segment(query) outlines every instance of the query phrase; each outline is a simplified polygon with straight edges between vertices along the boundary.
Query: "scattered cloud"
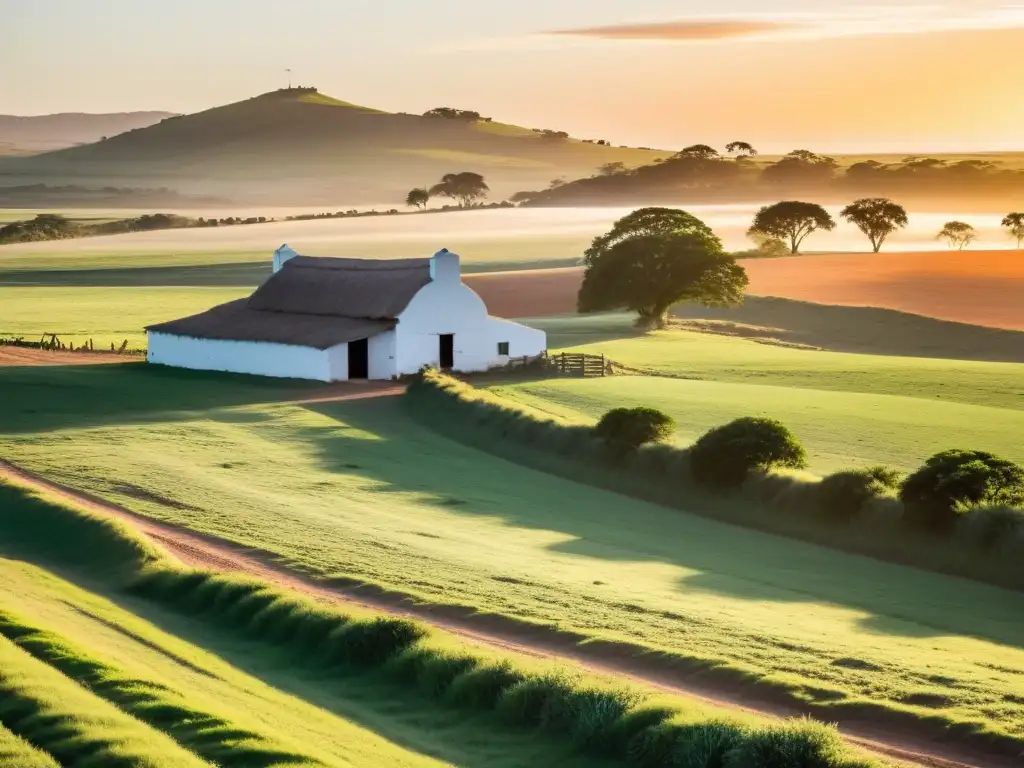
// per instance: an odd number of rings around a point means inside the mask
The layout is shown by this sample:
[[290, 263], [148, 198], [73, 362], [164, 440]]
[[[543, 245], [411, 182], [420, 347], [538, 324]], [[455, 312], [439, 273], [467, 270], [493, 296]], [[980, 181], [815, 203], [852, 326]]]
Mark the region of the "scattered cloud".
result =
[[1024, 5], [997, 5], [972, 11], [947, 6], [862, 6], [852, 11], [831, 13], [786, 14], [758, 17], [698, 17], [669, 21], [657, 21], [564, 29], [543, 33], [546, 38], [574, 38], [609, 41], [703, 42], [778, 39], [812, 39], [901, 34], [915, 34], [958, 31], [1010, 29], [1024, 27]]
[[638, 24], [624, 24], [553, 31], [548, 34], [616, 40], [674, 40], [699, 41], [754, 37], [795, 31], [803, 28], [805, 24], [787, 21], [724, 19], [693, 19], [679, 21]]

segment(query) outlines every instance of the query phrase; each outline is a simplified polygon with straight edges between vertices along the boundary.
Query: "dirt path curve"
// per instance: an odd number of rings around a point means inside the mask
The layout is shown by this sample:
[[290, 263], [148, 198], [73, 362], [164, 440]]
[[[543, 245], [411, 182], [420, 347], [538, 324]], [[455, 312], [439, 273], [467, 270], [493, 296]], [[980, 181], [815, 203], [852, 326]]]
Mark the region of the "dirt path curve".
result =
[[[190, 567], [244, 574], [327, 601], [358, 606], [393, 615], [418, 619], [472, 642], [531, 656], [572, 662], [603, 675], [626, 677], [642, 685], [764, 715], [783, 717], [805, 714], [787, 703], [772, 700], [771, 693], [701, 679], [700, 672], [673, 665], [671, 661], [620, 645], [599, 642], [580, 645], [582, 636], [490, 615], [480, 615], [461, 607], [417, 604], [404, 595], [338, 579], [316, 580], [281, 564], [272, 554], [148, 518], [95, 496], [56, 483], [0, 460], [0, 478], [11, 479], [63, 498], [94, 513], [125, 522]], [[929, 768], [1012, 768], [1022, 763], [1001, 753], [984, 754], [971, 746], [925, 738], [895, 724], [851, 718], [840, 721], [840, 728], [850, 741], [877, 754]], [[379, 390], [379, 395], [394, 395], [394, 390]], [[354, 397], [372, 396], [361, 392]]]

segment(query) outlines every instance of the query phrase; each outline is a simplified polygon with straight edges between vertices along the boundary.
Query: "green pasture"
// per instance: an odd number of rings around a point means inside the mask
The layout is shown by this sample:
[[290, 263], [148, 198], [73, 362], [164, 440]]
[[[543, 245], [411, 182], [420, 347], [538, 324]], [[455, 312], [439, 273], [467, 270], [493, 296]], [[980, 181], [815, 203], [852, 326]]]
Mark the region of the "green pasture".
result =
[[129, 287], [20, 287], [0, 287], [0, 336], [36, 340], [43, 334], [56, 334], [63, 341], [78, 345], [92, 338], [96, 347], [108, 348], [111, 341], [119, 346], [126, 338], [131, 349], [146, 348], [145, 326], [201, 312], [215, 305], [247, 295], [251, 290], [240, 288], [197, 287], [149, 287], [144, 289]]
[[[190, 619], [151, 602], [130, 597], [108, 576], [134, 543], [106, 538], [106, 550], [71, 553], [65, 542], [43, 541], [16, 517], [37, 511], [0, 483], [0, 526], [6, 535], [0, 542], [0, 766], [15, 768], [109, 764], [152, 767], [233, 766], [407, 767], [457, 765], [478, 768], [543, 765], [602, 766], [604, 761], [576, 756], [563, 744], [504, 726], [490, 716], [438, 707], [426, 696], [381, 676], [336, 676], [298, 665], [274, 647], [226, 634], [215, 622]], [[94, 547], [100, 542], [80, 521], [74, 530]], [[85, 575], [86, 588], [68, 579], [68, 574]]]
[[303, 385], [129, 365], [0, 370], [0, 455], [39, 473], [125, 505], [142, 513], [274, 553], [293, 566], [319, 576], [373, 583], [434, 603], [455, 604], [573, 630], [589, 637], [640, 644], [700, 664], [721, 666], [836, 711], [874, 706], [1024, 738], [1024, 597], [1014, 592], [828, 550], [648, 504], [537, 472], [448, 440], [412, 419], [400, 399], [302, 404]]

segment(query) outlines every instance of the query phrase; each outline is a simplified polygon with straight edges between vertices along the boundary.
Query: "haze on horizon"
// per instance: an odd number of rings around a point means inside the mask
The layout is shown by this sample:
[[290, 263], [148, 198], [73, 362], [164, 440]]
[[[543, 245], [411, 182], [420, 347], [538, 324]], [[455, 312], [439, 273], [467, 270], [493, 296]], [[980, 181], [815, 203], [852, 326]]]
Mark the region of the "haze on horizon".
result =
[[770, 153], [801, 147], [833, 152], [1024, 150], [1024, 99], [1020, 99], [1020, 50], [1024, 41], [1024, 7], [988, 0], [951, 0], [941, 5], [903, 0], [867, 7], [853, 0], [719, 1], [714, 17], [694, 0], [493, 0], [487, 2], [391, 0], [375, 4], [341, 4], [327, 0], [208, 0], [144, 5], [128, 0], [0, 0], [0, 18], [14, 33], [0, 50], [0, 65], [7, 76], [0, 84], [0, 114], [153, 110], [194, 112], [284, 86], [288, 66], [296, 82], [346, 100], [393, 111], [420, 112], [439, 105], [473, 109], [502, 121], [567, 130], [574, 135], [670, 149], [699, 141], [718, 145], [741, 138]]

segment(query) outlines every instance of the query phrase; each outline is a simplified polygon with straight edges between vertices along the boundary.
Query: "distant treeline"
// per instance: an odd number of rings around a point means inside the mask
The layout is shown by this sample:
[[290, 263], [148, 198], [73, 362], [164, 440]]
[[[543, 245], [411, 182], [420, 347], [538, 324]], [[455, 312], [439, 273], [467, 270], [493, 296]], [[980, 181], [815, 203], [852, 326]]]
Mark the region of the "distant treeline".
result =
[[530, 205], [572, 205], [660, 200], [761, 199], [781, 194], [808, 193], [865, 196], [899, 195], [947, 196], [954, 191], [960, 198], [991, 194], [1024, 193], [1024, 170], [1004, 168], [998, 161], [975, 159], [952, 160], [915, 156], [889, 163], [868, 159], [843, 168], [836, 159], [805, 150], [796, 150], [773, 162], [755, 161], [756, 150], [744, 142], [734, 142], [727, 156], [706, 145], [690, 146], [669, 158], [631, 169], [616, 163], [603, 166], [595, 176], [566, 183], [553, 183], [550, 189], [518, 192], [510, 199]]

